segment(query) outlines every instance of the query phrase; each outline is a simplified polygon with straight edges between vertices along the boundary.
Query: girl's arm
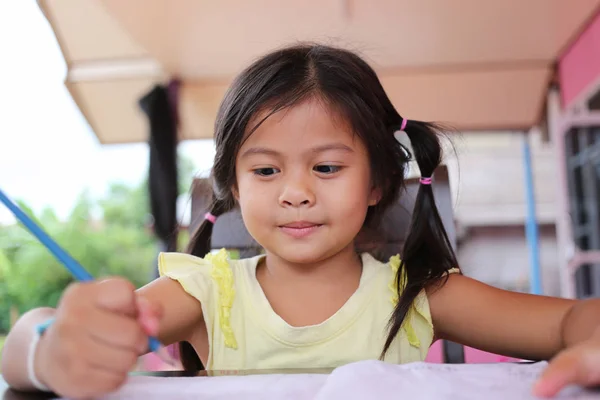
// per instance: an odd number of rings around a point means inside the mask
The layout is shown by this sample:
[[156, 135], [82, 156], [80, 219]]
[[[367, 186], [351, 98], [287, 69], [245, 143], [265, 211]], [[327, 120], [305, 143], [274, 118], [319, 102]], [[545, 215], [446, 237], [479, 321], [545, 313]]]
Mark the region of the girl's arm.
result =
[[167, 277], [161, 277], [141, 288], [137, 292], [138, 295], [143, 297], [153, 304], [160, 308], [162, 314], [159, 329], [158, 338], [163, 344], [167, 345], [182, 341], [190, 341], [195, 333], [204, 325], [202, 310], [200, 302], [186, 292], [178, 282]]
[[487, 351], [533, 360], [552, 360], [533, 388], [535, 395], [548, 397], [553, 396], [570, 384], [578, 384], [586, 386], [596, 386], [600, 384], [600, 298], [580, 301], [516, 293], [497, 289], [460, 275], [451, 275], [444, 286], [428, 290], [431, 312], [437, 336]]
[[7, 337], [2, 350], [2, 361], [0, 369], [6, 382], [12, 387], [21, 390], [29, 390], [34, 389], [32, 384], [28, 379], [26, 362], [29, 346], [33, 339], [35, 326], [54, 316], [56, 310], [52, 308], [38, 308], [29, 311], [21, 316], [10, 331]]
[[533, 360], [546, 360], [551, 358], [565, 347], [589, 338], [600, 323], [600, 311], [598, 302], [578, 302], [573, 300], [532, 295], [501, 290], [461, 275], [451, 274], [444, 285], [438, 288], [433, 287], [428, 290], [428, 296], [436, 337], [453, 341], [472, 347], [498, 354]]
[[569, 311], [566, 316], [563, 323], [563, 343], [564, 347], [571, 347], [588, 339], [592, 336], [600, 332], [598, 328], [600, 328], [600, 299], [595, 298], [577, 302]]

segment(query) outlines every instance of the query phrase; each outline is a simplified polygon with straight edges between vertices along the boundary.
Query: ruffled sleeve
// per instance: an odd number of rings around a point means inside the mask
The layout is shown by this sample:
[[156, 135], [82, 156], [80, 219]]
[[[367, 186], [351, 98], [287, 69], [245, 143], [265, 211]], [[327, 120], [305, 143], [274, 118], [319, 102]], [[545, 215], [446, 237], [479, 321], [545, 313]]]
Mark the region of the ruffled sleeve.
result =
[[187, 254], [179, 253], [160, 253], [158, 259], [158, 267], [160, 276], [166, 276], [179, 282], [185, 291], [202, 303], [209, 300], [212, 289], [212, 284], [210, 277], [212, 266], [211, 262], [205, 259]]
[[[405, 318], [405, 320], [401, 328], [411, 346], [419, 348], [423, 345], [429, 347], [434, 331], [428, 300], [425, 290], [422, 290], [415, 299]], [[395, 308], [399, 300], [399, 295], [395, 285], [395, 281], [401, 262], [400, 257], [398, 255], [390, 257], [389, 264], [393, 272], [393, 278], [388, 286], [391, 292], [391, 300]], [[406, 275], [404, 272], [400, 278], [400, 290], [404, 290], [406, 283]], [[454, 268], [447, 271], [447, 274], [460, 273], [459, 268]], [[429, 343], [421, 343], [424, 338]]]
[[233, 272], [231, 268], [226, 250], [222, 249], [217, 254], [209, 254], [204, 258], [196, 257], [188, 254], [178, 253], [159, 253], [158, 265], [160, 276], [166, 276], [179, 282], [185, 291], [201, 303], [206, 323], [212, 325], [216, 321], [224, 337], [226, 347], [237, 348], [237, 342], [230, 323], [230, 315], [235, 295]]

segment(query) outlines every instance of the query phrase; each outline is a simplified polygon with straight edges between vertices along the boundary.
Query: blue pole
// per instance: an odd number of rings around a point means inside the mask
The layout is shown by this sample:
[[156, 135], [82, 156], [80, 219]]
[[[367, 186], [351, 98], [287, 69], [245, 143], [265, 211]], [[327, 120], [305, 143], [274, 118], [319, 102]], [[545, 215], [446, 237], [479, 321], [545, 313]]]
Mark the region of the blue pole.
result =
[[538, 227], [536, 217], [535, 197], [534, 190], [532, 163], [529, 139], [529, 135], [525, 131], [523, 139], [523, 153], [527, 212], [525, 230], [529, 251], [530, 288], [530, 292], [534, 294], [542, 294], [541, 273], [539, 253], [539, 240]]

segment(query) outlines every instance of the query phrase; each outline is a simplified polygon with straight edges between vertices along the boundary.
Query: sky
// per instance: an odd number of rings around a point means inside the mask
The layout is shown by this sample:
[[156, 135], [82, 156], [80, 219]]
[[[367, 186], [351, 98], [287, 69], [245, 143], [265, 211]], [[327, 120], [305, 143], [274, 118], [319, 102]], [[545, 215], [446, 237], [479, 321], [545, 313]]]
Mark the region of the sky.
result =
[[[0, 188], [14, 200], [23, 200], [37, 211], [47, 207], [53, 208], [62, 219], [68, 215], [79, 195], [86, 189], [96, 198], [104, 193], [109, 183], [118, 181], [133, 184], [139, 183], [147, 174], [148, 164], [148, 149], [146, 144], [118, 145], [100, 145], [94, 134], [71, 98], [63, 83], [66, 73], [66, 66], [52, 30], [34, 0], [1, 0], [0, 6]], [[212, 140], [183, 142], [180, 147], [184, 154], [189, 155], [195, 163], [199, 174], [206, 174], [210, 167], [214, 153]], [[0, 204], [0, 224], [14, 221], [11, 214]]]

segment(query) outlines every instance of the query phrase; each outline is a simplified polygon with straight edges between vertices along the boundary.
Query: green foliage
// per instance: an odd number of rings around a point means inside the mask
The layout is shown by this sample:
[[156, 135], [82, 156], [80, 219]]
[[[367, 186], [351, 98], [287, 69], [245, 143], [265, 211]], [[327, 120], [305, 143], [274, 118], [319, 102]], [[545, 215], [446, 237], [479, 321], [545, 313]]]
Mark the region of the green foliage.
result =
[[[134, 188], [120, 183], [113, 183], [104, 197], [94, 201], [87, 192], [82, 193], [70, 215], [65, 221], [60, 221], [52, 209], [44, 209], [36, 216], [24, 202], [19, 202], [19, 206], [35, 220], [41, 224], [46, 232], [87, 269], [94, 277], [119, 276], [127, 278], [138, 287], [150, 281], [156, 267], [157, 245], [148, 227], [149, 209], [147, 182], [143, 182]], [[6, 226], [0, 225], [0, 332], [7, 332], [9, 328], [10, 307], [16, 307], [20, 314], [35, 307], [56, 305], [63, 291], [73, 280], [63, 266], [20, 224]], [[190, 160], [182, 159], [181, 181], [186, 182], [188, 191], [194, 168]], [[182, 248], [187, 243], [187, 234], [183, 233], [179, 242]]]

